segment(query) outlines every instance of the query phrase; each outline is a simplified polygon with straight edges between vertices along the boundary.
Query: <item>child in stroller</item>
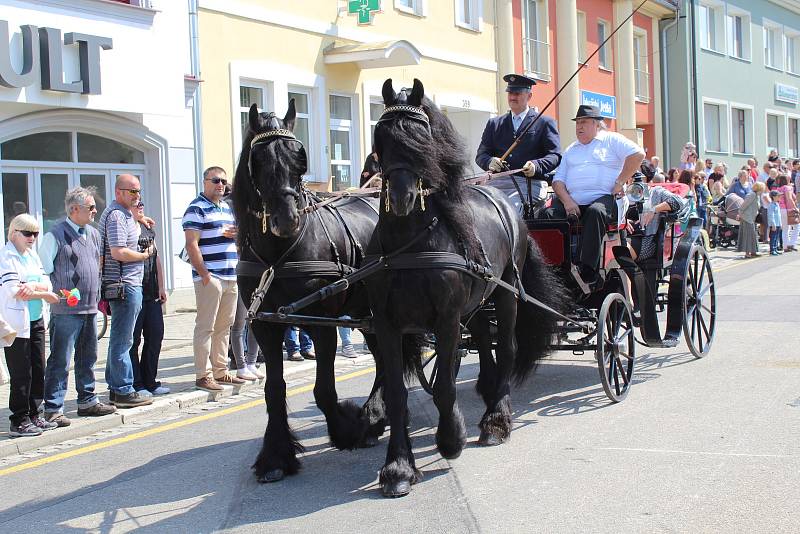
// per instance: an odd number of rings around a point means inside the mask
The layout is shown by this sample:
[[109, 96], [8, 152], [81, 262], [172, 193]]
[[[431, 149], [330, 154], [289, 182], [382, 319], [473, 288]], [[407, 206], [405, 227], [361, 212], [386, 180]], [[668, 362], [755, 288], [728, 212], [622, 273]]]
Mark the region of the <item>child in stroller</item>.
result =
[[735, 247], [737, 243], [739, 227], [739, 223], [736, 219], [740, 207], [743, 201], [742, 197], [731, 193], [723, 196], [709, 206], [711, 228], [710, 237], [712, 246], [719, 246], [723, 248]]

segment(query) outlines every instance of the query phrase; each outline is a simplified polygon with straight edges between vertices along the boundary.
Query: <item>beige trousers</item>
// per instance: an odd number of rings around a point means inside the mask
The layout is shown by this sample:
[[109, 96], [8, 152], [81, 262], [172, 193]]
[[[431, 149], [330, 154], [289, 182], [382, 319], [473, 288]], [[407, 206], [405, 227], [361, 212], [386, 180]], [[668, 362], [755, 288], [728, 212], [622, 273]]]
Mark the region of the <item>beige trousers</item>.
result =
[[219, 378], [227, 373], [227, 356], [229, 343], [230, 329], [234, 321], [238, 295], [236, 280], [224, 280], [211, 276], [209, 283], [205, 286], [199, 281], [194, 282], [197, 312], [194, 331], [193, 344], [196, 378], [200, 379], [211, 376]]

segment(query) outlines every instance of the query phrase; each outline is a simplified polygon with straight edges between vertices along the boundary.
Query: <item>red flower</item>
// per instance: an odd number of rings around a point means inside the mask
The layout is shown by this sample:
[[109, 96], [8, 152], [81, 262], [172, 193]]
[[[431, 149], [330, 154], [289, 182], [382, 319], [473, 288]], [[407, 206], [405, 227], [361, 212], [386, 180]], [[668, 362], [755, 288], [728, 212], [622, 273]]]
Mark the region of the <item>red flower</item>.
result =
[[67, 305], [70, 307], [74, 307], [78, 305], [79, 299], [73, 295], [70, 295], [67, 299]]

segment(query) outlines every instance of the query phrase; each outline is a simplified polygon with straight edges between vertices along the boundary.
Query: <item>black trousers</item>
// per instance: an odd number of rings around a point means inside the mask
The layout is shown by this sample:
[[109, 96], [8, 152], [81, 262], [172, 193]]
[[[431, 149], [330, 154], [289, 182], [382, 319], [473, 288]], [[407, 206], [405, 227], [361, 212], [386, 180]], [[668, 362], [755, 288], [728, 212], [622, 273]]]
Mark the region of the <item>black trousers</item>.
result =
[[[156, 378], [164, 333], [163, 309], [160, 300], [148, 299], [143, 300], [142, 307], [134, 327], [133, 338], [133, 343], [130, 354], [134, 377], [134, 389], [138, 390], [145, 389], [151, 391], [162, 385]], [[139, 347], [141, 340], [144, 340], [140, 357], [139, 353]]]
[[4, 349], [10, 378], [9, 408], [11, 412], [10, 418], [12, 425], [19, 425], [40, 414], [44, 396], [45, 354], [45, 328], [43, 319], [30, 322], [30, 338], [16, 338], [12, 345]]
[[[595, 272], [599, 270], [604, 236], [609, 222], [617, 220], [617, 206], [615, 198], [609, 194], [600, 197], [588, 205], [580, 205], [582, 230], [581, 235], [581, 245], [579, 253], [580, 264], [591, 269]], [[566, 219], [565, 207], [559, 198], [554, 197], [551, 206], [544, 211], [544, 219]]]

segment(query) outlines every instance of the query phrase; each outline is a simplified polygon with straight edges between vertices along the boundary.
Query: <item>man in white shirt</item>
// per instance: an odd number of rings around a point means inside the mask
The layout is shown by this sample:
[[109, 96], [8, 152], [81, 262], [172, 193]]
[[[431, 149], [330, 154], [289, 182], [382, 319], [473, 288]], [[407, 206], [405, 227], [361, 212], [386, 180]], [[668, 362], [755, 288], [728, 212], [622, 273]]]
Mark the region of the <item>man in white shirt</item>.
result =
[[582, 227], [579, 267], [581, 276], [588, 285], [596, 281], [599, 268], [602, 243], [609, 221], [616, 221], [617, 213], [616, 196], [622, 193], [623, 186], [639, 167], [645, 155], [644, 149], [618, 133], [606, 131], [602, 116], [596, 106], [580, 105], [575, 119], [577, 140], [564, 151], [562, 160], [553, 179], [553, 188], [556, 194], [551, 206], [545, 212], [545, 218], [554, 219], [572, 218], [580, 219]]

